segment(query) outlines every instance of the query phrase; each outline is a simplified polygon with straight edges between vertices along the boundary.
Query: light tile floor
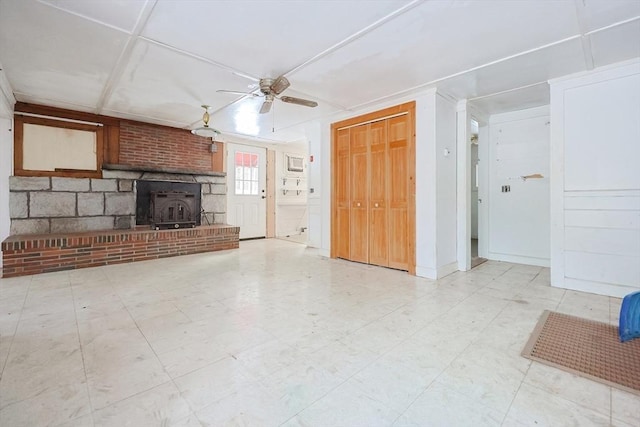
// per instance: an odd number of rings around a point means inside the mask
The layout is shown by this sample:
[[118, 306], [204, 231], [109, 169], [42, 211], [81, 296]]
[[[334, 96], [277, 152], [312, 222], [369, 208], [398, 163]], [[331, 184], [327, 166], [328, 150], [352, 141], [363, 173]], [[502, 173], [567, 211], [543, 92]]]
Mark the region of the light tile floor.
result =
[[519, 354], [544, 308], [607, 322], [616, 323], [621, 300], [549, 287], [549, 269], [490, 261], [467, 273], [458, 272], [436, 282], [392, 270], [321, 257], [303, 245], [274, 239], [242, 242], [239, 250], [0, 280], [0, 425], [5, 426], [285, 426], [590, 426], [640, 426], [640, 397], [521, 358]]

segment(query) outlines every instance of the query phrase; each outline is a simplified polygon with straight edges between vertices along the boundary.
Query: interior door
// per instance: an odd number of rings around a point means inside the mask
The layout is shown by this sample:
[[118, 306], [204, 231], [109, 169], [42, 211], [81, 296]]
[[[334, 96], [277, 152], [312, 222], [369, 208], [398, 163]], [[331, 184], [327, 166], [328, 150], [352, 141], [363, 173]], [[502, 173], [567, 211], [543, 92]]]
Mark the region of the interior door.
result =
[[382, 266], [388, 266], [388, 217], [387, 213], [388, 203], [388, 167], [387, 120], [371, 123], [369, 133], [370, 141], [369, 145], [370, 149], [370, 187], [369, 210], [370, 214], [369, 233], [369, 263]]
[[368, 137], [369, 125], [361, 125], [350, 128], [350, 181], [351, 199], [350, 222], [350, 260], [367, 263], [369, 262], [369, 222], [368, 215], [369, 211], [368, 204], [369, 200], [368, 143]]
[[410, 123], [407, 115], [388, 119], [389, 173], [388, 179], [389, 191], [388, 201], [389, 205], [388, 213], [389, 217], [388, 223], [389, 235], [389, 267], [405, 270], [409, 269], [409, 234], [408, 230], [409, 212], [409, 187], [407, 170], [409, 170], [409, 153]]
[[336, 256], [345, 259], [350, 259], [350, 128], [338, 130], [336, 145], [337, 157], [334, 171], [335, 177], [335, 195], [337, 215], [336, 216], [337, 238]]
[[260, 238], [266, 236], [266, 149], [264, 148], [227, 143], [227, 177], [229, 188], [227, 200], [227, 223], [240, 227], [239, 239]]

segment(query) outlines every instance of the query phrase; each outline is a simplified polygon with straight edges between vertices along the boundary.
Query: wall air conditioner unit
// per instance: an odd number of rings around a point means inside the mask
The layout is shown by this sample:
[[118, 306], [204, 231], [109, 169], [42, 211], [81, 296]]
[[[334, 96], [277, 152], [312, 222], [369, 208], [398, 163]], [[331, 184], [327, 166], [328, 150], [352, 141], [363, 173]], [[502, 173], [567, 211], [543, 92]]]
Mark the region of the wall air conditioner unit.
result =
[[304, 172], [304, 157], [300, 156], [292, 155], [286, 155], [286, 167], [288, 172]]

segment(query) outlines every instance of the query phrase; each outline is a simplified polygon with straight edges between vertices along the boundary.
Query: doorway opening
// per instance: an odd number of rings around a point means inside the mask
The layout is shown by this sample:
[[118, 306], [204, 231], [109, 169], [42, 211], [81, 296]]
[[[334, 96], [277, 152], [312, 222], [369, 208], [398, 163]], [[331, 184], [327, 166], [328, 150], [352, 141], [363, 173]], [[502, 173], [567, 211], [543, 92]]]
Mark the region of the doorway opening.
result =
[[469, 160], [471, 164], [470, 184], [471, 192], [471, 231], [470, 235], [471, 245], [471, 269], [487, 261], [487, 259], [479, 256], [480, 238], [479, 228], [480, 206], [482, 202], [480, 195], [480, 169], [479, 146], [480, 142], [479, 135], [479, 123], [474, 119], [470, 119], [470, 129], [471, 129], [469, 141], [471, 149], [471, 154]]

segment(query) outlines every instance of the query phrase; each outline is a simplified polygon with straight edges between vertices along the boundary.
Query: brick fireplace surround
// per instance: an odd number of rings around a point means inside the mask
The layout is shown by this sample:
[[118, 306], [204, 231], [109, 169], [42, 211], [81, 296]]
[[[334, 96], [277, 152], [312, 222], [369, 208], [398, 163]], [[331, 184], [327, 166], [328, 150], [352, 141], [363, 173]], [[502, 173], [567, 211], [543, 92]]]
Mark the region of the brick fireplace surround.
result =
[[57, 271], [155, 259], [196, 253], [239, 248], [239, 228], [225, 225], [211, 225], [191, 229], [163, 230], [98, 231], [79, 233], [10, 236], [2, 243], [3, 261], [3, 277], [11, 277]]
[[[10, 202], [11, 234], [1, 245], [3, 260], [2, 277], [9, 277], [154, 259], [203, 252], [239, 248], [239, 227], [226, 225], [226, 175], [223, 171], [223, 146], [215, 155], [209, 151], [210, 139], [193, 136], [186, 130], [28, 104], [16, 104], [16, 131], [24, 119], [20, 112], [101, 123], [106, 134], [99, 176], [45, 176], [41, 173], [33, 174], [19, 170], [10, 179]], [[138, 180], [199, 183], [201, 190], [202, 226], [186, 229], [156, 230], [136, 224], [136, 184]]]

